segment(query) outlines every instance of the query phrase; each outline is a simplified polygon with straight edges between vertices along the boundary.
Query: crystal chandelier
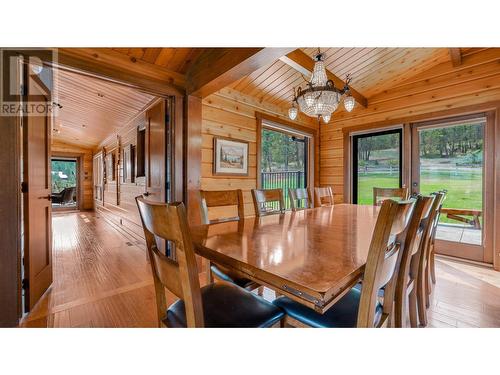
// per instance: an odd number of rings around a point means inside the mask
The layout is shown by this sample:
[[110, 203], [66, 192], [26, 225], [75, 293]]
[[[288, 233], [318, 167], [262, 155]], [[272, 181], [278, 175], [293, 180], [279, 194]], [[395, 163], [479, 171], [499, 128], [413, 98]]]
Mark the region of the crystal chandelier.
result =
[[330, 121], [332, 113], [336, 110], [341, 100], [343, 99], [345, 109], [350, 113], [354, 107], [355, 101], [350, 93], [349, 84], [351, 79], [348, 74], [345, 84], [342, 89], [336, 88], [332, 80], [328, 80], [324, 63], [324, 54], [318, 52], [314, 59], [315, 63], [313, 70], [312, 76], [305, 89], [299, 87], [295, 93], [294, 89], [294, 96], [291, 107], [288, 112], [289, 118], [294, 121], [298, 114], [298, 108], [302, 112], [311, 117], [316, 117], [326, 123]]

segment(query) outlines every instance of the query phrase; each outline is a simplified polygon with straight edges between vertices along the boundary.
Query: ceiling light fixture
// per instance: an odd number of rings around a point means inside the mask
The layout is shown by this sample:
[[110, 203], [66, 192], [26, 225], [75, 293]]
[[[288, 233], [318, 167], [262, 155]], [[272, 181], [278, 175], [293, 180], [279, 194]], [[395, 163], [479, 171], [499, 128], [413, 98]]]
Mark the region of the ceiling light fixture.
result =
[[311, 78], [304, 90], [300, 87], [295, 91], [291, 107], [288, 112], [289, 118], [294, 121], [298, 113], [296, 102], [301, 112], [311, 117], [316, 117], [326, 123], [330, 121], [332, 113], [336, 110], [341, 100], [343, 99], [345, 108], [349, 113], [354, 109], [355, 101], [350, 92], [349, 84], [351, 80], [350, 75], [347, 75], [344, 87], [340, 89], [336, 87], [332, 80], [328, 79], [324, 62], [324, 55], [318, 48], [318, 53], [314, 58], [315, 62]]

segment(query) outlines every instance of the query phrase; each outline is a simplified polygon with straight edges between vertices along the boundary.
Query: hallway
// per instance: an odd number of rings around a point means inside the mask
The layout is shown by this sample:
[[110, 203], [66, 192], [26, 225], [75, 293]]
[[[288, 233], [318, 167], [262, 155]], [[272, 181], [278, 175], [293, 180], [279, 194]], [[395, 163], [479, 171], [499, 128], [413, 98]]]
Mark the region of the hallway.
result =
[[[52, 286], [36, 307], [22, 322], [21, 327], [156, 327], [155, 305], [153, 282], [143, 245], [102, 216], [99, 212], [84, 211], [64, 214], [54, 214], [53, 219], [53, 245], [54, 281]], [[429, 313], [430, 327], [491, 327], [500, 326], [500, 274], [490, 269], [443, 258], [437, 258], [437, 284], [433, 294]], [[265, 289], [265, 298], [272, 299], [275, 293]], [[167, 302], [172, 303], [176, 298], [169, 294]], [[201, 283], [205, 280], [204, 273], [200, 273]]]

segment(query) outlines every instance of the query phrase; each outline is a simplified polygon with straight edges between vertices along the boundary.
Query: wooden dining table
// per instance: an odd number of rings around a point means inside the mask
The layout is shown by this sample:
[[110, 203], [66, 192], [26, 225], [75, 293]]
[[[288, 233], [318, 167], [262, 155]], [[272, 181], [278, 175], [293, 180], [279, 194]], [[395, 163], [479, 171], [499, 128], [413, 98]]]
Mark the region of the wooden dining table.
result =
[[210, 261], [237, 271], [246, 277], [319, 312], [324, 313], [362, 278], [363, 273], [374, 228], [380, 207], [348, 204], [339, 204], [331, 207], [322, 207], [262, 217], [250, 217], [237, 221], [190, 227], [196, 253]]

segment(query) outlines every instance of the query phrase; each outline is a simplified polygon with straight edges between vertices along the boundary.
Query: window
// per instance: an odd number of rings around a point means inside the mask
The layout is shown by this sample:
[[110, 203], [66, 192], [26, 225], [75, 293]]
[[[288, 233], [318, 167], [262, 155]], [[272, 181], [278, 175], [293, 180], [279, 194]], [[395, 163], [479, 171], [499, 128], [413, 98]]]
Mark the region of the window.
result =
[[260, 164], [260, 188], [265, 189], [272, 189], [279, 188], [283, 189], [285, 201], [285, 208], [290, 209], [289, 188], [306, 188], [311, 185], [310, 180], [312, 176], [311, 170], [312, 164], [310, 159], [312, 143], [312, 136], [292, 129], [264, 122], [262, 125], [261, 131]]

